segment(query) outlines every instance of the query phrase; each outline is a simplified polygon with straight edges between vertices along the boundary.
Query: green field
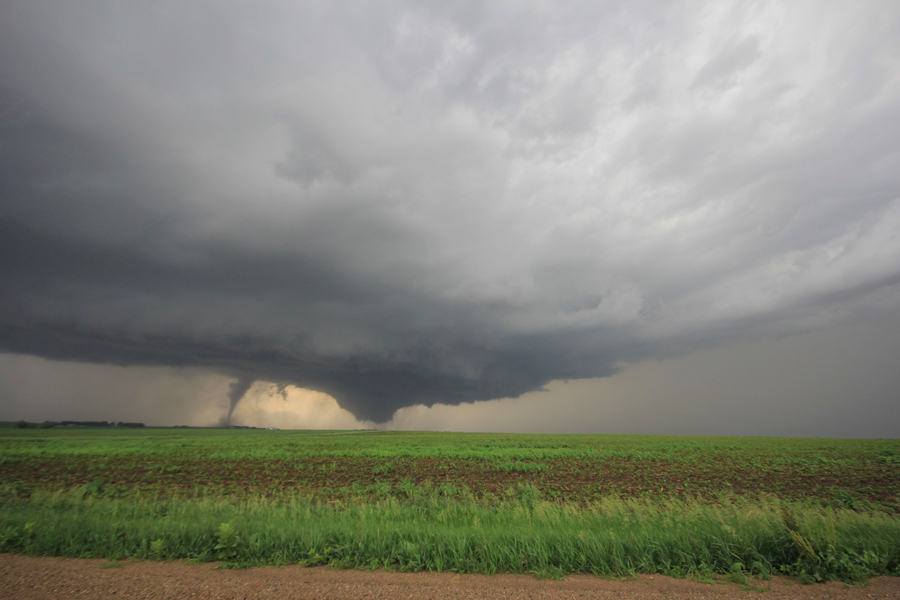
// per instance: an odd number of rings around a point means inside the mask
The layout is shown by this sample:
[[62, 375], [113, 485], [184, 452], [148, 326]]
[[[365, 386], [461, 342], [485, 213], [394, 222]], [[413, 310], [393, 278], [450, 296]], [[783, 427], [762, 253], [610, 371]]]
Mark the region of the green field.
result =
[[472, 572], [528, 572], [546, 575], [581, 572], [621, 576], [645, 571], [706, 578], [720, 573], [738, 581], [785, 572], [810, 581], [835, 578], [855, 581], [876, 574], [900, 574], [900, 440], [857, 440], [591, 435], [537, 435], [187, 429], [65, 429], [25, 430], [0, 428], [0, 550], [51, 555], [224, 560], [233, 565], [302, 563], [362, 568]]

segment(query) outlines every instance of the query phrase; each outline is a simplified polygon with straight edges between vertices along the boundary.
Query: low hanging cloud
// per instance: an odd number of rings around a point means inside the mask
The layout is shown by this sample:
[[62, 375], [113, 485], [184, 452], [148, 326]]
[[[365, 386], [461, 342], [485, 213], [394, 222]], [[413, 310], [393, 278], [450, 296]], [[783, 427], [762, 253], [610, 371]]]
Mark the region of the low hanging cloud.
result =
[[230, 412], [256, 380], [329, 393], [356, 418], [383, 423], [402, 407], [515, 397], [555, 380], [608, 376], [624, 362], [669, 355], [753, 333], [810, 329], [830, 320], [900, 308], [900, 8], [879, 3], [677, 5], [609, 2], [565, 5], [376, 3], [332, 6], [271, 2], [198, 6], [161, 2], [60, 4], [35, 1], [0, 7], [0, 350], [55, 359], [126, 365], [199, 367], [234, 377]]

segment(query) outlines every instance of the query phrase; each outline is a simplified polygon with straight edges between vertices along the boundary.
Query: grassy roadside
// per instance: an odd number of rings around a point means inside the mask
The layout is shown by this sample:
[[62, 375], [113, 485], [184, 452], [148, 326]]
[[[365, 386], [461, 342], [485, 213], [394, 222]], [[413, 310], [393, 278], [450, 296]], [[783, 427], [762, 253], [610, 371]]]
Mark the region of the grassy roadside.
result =
[[217, 498], [154, 500], [101, 498], [83, 490], [36, 495], [28, 500], [7, 498], [0, 503], [0, 551], [78, 557], [225, 560], [237, 566], [296, 563], [325, 564], [351, 568], [381, 568], [487, 573], [508, 572], [555, 576], [573, 572], [620, 576], [643, 572], [709, 578], [714, 574], [767, 577], [771, 574], [789, 574], [810, 582], [831, 579], [855, 581], [876, 575], [900, 575], [900, 520], [881, 512], [862, 513], [775, 501], [754, 503], [739, 499], [716, 505], [682, 501], [654, 502], [611, 498], [578, 507], [540, 500], [534, 487], [523, 486], [489, 506], [470, 498], [448, 498], [432, 489], [409, 486], [407, 497], [389, 497], [374, 502], [360, 497], [329, 503], [300, 498], [227, 500]]

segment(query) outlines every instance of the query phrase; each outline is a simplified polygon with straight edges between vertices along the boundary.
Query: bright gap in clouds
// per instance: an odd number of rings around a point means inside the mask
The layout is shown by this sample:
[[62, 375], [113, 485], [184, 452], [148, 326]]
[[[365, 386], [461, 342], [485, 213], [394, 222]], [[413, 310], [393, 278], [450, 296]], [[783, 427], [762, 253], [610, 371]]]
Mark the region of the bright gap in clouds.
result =
[[233, 425], [246, 425], [260, 427], [277, 427], [283, 429], [357, 429], [374, 427], [374, 423], [358, 420], [348, 411], [340, 407], [335, 399], [327, 394], [290, 385], [282, 387], [270, 382], [259, 381], [253, 384], [236, 406], [231, 421]]

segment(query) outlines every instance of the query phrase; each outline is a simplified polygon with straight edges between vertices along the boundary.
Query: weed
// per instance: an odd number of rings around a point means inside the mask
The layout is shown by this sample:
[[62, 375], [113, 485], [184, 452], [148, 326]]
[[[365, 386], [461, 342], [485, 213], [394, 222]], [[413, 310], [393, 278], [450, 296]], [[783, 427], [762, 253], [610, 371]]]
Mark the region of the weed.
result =
[[390, 461], [376, 466], [372, 469], [372, 475], [377, 476], [393, 472], [396, 468], [394, 461]]
[[516, 488], [516, 497], [519, 502], [524, 507], [530, 512], [534, 510], [535, 502], [539, 501], [540, 495], [537, 489], [531, 484], [518, 484]]
[[215, 535], [218, 542], [214, 547], [217, 553], [218, 558], [222, 560], [228, 560], [234, 557], [237, 551], [237, 547], [239, 542], [239, 538], [232, 523], [230, 522], [225, 522], [220, 524]]
[[530, 571], [528, 572], [538, 579], [544, 579], [561, 580], [565, 577], [566, 573], [565, 571], [558, 567], [551, 566], [549, 567], [544, 567]]
[[415, 495], [416, 491], [415, 486], [409, 478], [404, 478], [401, 482], [399, 487], [399, 491], [407, 498], [411, 498]]
[[104, 481], [101, 479], [97, 479], [92, 482], [83, 486], [85, 496], [97, 495], [101, 494], [104, 488]]
[[856, 502], [854, 498], [850, 494], [843, 490], [838, 490], [835, 495], [836, 499], [844, 505], [851, 510], [856, 510]]
[[729, 568], [730, 573], [727, 575], [727, 579], [735, 583], [742, 585], [747, 584], [747, 575], [743, 563], [736, 562]]

